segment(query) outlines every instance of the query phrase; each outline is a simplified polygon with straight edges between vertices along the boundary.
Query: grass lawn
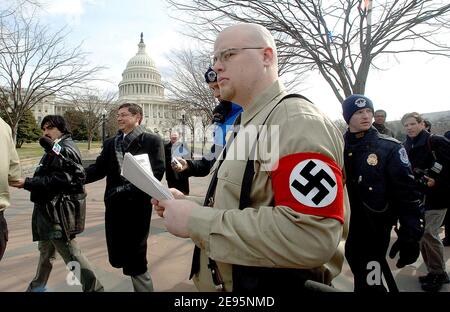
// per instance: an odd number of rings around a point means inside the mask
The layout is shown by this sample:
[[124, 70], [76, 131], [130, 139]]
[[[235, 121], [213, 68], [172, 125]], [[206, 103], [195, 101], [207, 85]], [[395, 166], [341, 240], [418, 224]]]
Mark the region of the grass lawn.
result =
[[[40, 143], [24, 143], [21, 148], [18, 148], [17, 151], [20, 159], [24, 159], [42, 156], [43, 154], [43, 148], [38, 144]], [[87, 142], [77, 142], [77, 145], [81, 152], [86, 151], [87, 149]], [[95, 148], [99, 148], [101, 147], [101, 143], [100, 141], [96, 141], [91, 143], [91, 149]]]

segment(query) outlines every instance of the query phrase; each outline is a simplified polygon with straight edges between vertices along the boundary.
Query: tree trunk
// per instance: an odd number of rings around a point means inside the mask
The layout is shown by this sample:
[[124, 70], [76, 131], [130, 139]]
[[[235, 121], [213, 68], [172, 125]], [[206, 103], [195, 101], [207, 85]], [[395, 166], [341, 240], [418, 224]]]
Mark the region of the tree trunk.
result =
[[15, 145], [17, 146], [17, 138], [18, 126], [18, 122], [16, 122], [14, 126], [11, 127], [12, 135], [13, 140]]
[[93, 136], [89, 131], [88, 136], [88, 143], [87, 150], [90, 151], [91, 146], [91, 142], [93, 138]]
[[195, 144], [195, 132], [192, 128], [191, 130], [192, 131], [191, 134], [192, 132], [191, 145], [191, 159], [193, 159]]

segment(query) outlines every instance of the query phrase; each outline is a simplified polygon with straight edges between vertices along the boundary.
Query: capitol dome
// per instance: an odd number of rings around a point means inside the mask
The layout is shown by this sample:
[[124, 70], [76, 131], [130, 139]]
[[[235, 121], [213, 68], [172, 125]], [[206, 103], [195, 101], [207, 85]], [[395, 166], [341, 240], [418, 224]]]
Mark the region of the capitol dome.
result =
[[146, 53], [145, 48], [146, 46], [143, 40], [143, 35], [141, 32], [141, 39], [138, 45], [138, 53], [130, 59], [122, 75], [122, 80], [119, 84], [119, 97], [133, 96], [158, 97], [164, 97], [164, 88], [161, 82], [161, 76], [150, 56]]
[[165, 136], [169, 135], [173, 124], [178, 122], [180, 118], [175, 111], [175, 105], [164, 96], [164, 87], [161, 81], [161, 75], [152, 59], [145, 51], [146, 46], [143, 39], [143, 32], [138, 45], [138, 52], [128, 62], [125, 69], [122, 74], [122, 80], [119, 84], [119, 95], [118, 104], [129, 103], [134, 103], [141, 106], [144, 114], [142, 124], [148, 129]]

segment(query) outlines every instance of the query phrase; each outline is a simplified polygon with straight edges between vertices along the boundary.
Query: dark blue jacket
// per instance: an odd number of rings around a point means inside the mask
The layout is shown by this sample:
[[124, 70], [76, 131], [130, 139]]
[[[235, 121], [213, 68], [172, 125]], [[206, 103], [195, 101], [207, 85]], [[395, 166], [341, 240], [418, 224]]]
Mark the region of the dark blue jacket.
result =
[[421, 220], [423, 216], [421, 204], [421, 194], [414, 180], [406, 151], [398, 140], [378, 133], [376, 129], [372, 127], [367, 132], [355, 133], [346, 132], [345, 137], [345, 148], [344, 153], [346, 176], [346, 181], [351, 207], [349, 240], [352, 241], [355, 236], [364, 236], [363, 240], [370, 246], [370, 236], [377, 243], [377, 235], [381, 235], [385, 241], [381, 249], [386, 249], [389, 241], [389, 233], [392, 227], [399, 220], [400, 224], [399, 238], [419, 240], [422, 234]]
[[224, 123], [216, 124], [216, 129], [214, 133], [214, 145], [223, 147], [225, 144], [226, 139], [226, 135], [228, 131], [232, 131], [233, 126], [232, 128], [234, 122], [239, 114], [243, 111], [242, 107], [234, 103], [231, 103], [231, 109], [230, 111], [225, 118], [225, 122]]
[[202, 177], [208, 175], [211, 169], [217, 158], [220, 154], [225, 144], [226, 139], [226, 135], [228, 132], [233, 130], [233, 125], [236, 119], [243, 110], [242, 107], [232, 102], [231, 110], [226, 114], [224, 123], [216, 123], [216, 129], [214, 132], [214, 144], [212, 145], [210, 153], [198, 160], [187, 160], [188, 164], [188, 168], [185, 172], [185, 175], [189, 176]]

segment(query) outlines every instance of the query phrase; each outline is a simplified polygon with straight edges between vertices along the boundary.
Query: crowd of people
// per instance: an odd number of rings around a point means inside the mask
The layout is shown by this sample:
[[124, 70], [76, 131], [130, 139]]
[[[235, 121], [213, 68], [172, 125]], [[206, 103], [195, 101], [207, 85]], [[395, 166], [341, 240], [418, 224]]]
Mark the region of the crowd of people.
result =
[[[343, 117], [349, 128], [343, 136], [334, 123], [308, 99], [301, 95], [288, 93], [278, 76], [278, 56], [273, 35], [263, 26], [245, 23], [228, 27], [220, 32], [215, 42], [212, 66], [205, 72], [205, 80], [219, 102], [213, 113], [216, 130], [210, 153], [197, 160], [186, 159], [184, 142], [179, 142], [179, 133], [173, 132], [168, 143], [141, 126], [143, 110], [138, 104], [124, 103], [118, 109], [117, 118], [119, 129], [117, 135], [105, 141], [101, 152], [92, 166], [83, 169], [80, 154], [63, 117], [55, 115], [46, 116], [41, 122], [45, 152], [33, 177], [21, 178], [18, 158], [8, 126], [0, 119], [2, 147], [0, 169], [0, 260], [6, 247], [8, 233], [3, 211], [9, 204], [8, 185], [30, 191], [30, 199], [33, 203], [33, 240], [39, 242], [40, 258], [35, 278], [29, 284], [28, 291], [45, 290], [56, 252], [68, 263], [74, 261], [80, 263], [82, 291], [104, 291], [103, 286], [74, 239], [84, 228], [86, 203], [85, 185], [106, 177], [105, 202], [105, 228], [109, 263], [130, 277], [135, 291], [153, 291], [153, 283], [147, 267], [147, 241], [153, 207], [163, 219], [167, 230], [175, 236], [192, 239], [195, 245], [190, 276], [199, 291], [259, 292], [264, 291], [310, 291], [309, 281], [333, 288], [333, 280], [341, 271], [345, 257], [354, 275], [354, 292], [397, 292], [398, 288], [386, 258], [397, 258], [396, 265], [400, 269], [415, 262], [421, 253], [428, 272], [418, 280], [424, 291], [437, 292], [448, 281], [443, 248], [449, 245], [450, 167], [450, 138], [430, 133], [419, 113], [412, 112], [404, 115], [401, 121], [408, 138], [403, 143], [393, 138], [393, 132], [385, 125], [386, 111], [377, 109], [369, 97], [357, 93], [347, 97], [342, 104]], [[164, 174], [174, 199], [157, 201], [136, 187], [121, 175], [125, 152], [137, 155], [150, 165], [156, 179], [161, 180]], [[189, 197], [189, 177], [209, 175], [212, 179], [201, 204]], [[389, 250], [392, 229], [398, 237]], [[441, 225], [445, 225], [445, 239], [440, 240]], [[259, 129], [255, 136], [249, 135], [248, 129]]]

